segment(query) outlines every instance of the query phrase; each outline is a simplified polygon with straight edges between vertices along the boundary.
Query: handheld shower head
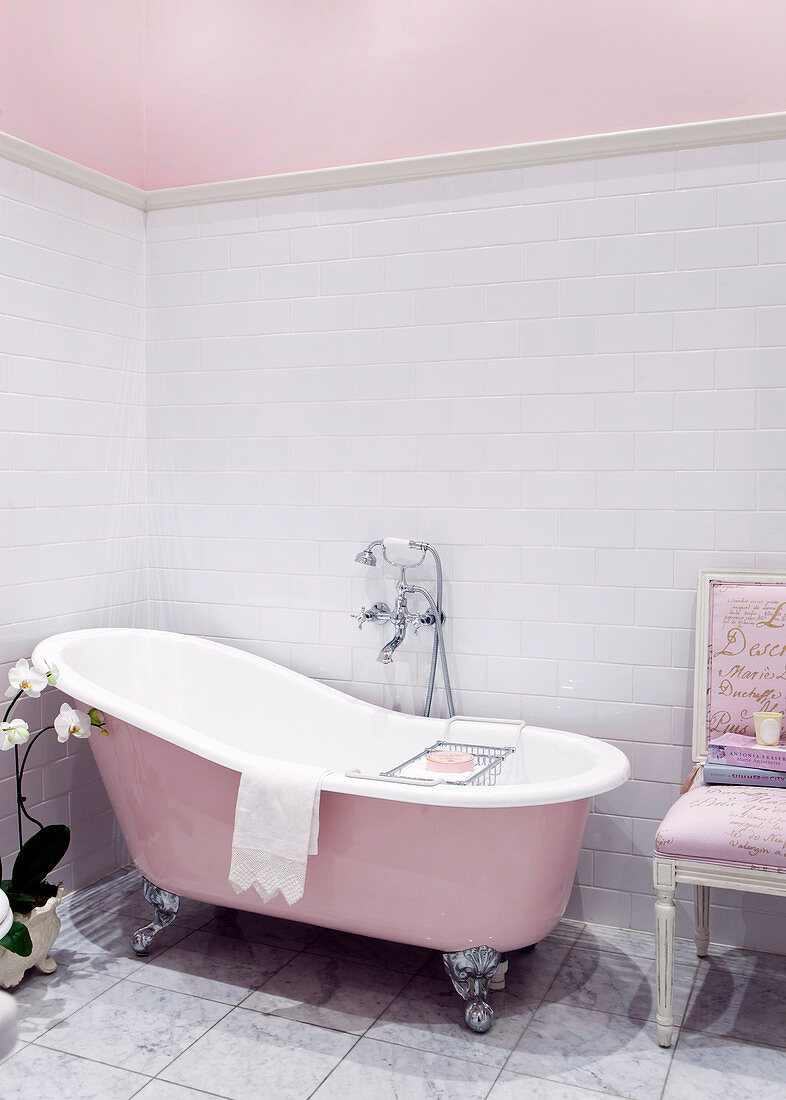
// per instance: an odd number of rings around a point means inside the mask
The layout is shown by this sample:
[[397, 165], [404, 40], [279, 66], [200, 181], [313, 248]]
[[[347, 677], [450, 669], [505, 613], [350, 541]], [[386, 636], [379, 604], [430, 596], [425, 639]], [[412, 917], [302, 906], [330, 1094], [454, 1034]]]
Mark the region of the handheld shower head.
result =
[[376, 556], [372, 552], [370, 547], [368, 547], [356, 555], [354, 559], [356, 563], [367, 566], [372, 567], [376, 566], [377, 562]]
[[375, 553], [373, 553], [374, 547], [380, 547], [382, 543], [377, 539], [373, 542], [369, 542], [365, 550], [355, 554], [355, 560], [358, 565], [369, 565], [373, 567], [377, 562], [377, 558]]

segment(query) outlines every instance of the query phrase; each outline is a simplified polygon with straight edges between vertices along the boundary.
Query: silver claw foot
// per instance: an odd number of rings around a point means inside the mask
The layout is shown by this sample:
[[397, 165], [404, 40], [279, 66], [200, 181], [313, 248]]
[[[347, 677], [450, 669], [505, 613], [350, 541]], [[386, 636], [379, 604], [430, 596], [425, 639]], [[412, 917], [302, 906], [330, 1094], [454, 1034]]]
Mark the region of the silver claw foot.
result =
[[153, 907], [155, 915], [154, 920], [148, 925], [137, 930], [132, 937], [131, 945], [135, 953], [139, 956], [145, 956], [149, 954], [150, 945], [157, 934], [173, 922], [179, 910], [180, 900], [178, 895], [159, 888], [145, 878], [143, 890], [146, 901]]
[[494, 1019], [494, 1013], [487, 1001], [490, 983], [502, 960], [500, 952], [486, 945], [459, 952], [446, 953], [442, 956], [446, 971], [455, 989], [466, 1002], [465, 1019], [467, 1026], [476, 1033], [483, 1033], [489, 1031]]

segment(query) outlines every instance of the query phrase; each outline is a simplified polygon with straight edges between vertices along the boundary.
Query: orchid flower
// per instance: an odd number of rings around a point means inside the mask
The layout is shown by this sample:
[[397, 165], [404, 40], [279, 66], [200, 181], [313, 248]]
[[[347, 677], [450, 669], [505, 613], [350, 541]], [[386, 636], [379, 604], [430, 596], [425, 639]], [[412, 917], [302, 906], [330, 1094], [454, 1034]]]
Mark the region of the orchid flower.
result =
[[7, 751], [14, 747], [25, 743], [29, 739], [30, 733], [27, 723], [21, 719], [15, 719], [11, 721], [4, 723], [0, 727], [0, 751]]
[[91, 719], [86, 713], [78, 711], [65, 702], [61, 707], [59, 714], [54, 718], [54, 726], [59, 742], [66, 742], [71, 735], [80, 738], [88, 738], [91, 734]]
[[58, 666], [47, 661], [46, 664], [46, 672], [45, 674], [47, 681], [50, 686], [55, 686], [58, 682], [60, 678], [60, 672]]
[[98, 728], [100, 733], [104, 736], [108, 736], [109, 732], [105, 727], [106, 718], [102, 711], [96, 708], [92, 708], [87, 712], [92, 725]]
[[34, 666], [30, 665], [26, 659], [22, 658], [17, 663], [8, 673], [9, 685], [5, 693], [5, 697], [11, 697], [22, 691], [31, 698], [38, 698], [48, 684], [48, 679], [46, 674]]

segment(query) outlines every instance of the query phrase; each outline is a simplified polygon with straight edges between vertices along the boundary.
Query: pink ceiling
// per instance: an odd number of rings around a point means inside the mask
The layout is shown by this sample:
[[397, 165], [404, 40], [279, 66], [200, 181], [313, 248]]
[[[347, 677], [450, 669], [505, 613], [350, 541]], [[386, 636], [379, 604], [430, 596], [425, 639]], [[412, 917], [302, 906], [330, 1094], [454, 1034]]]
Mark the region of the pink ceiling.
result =
[[781, 0], [661, 0], [657, 3], [632, 3], [628, 0], [287, 0], [82, 0], [64, 5], [53, 0], [0, 0], [0, 128], [127, 181], [153, 188], [489, 146], [784, 110], [786, 106], [786, 27]]

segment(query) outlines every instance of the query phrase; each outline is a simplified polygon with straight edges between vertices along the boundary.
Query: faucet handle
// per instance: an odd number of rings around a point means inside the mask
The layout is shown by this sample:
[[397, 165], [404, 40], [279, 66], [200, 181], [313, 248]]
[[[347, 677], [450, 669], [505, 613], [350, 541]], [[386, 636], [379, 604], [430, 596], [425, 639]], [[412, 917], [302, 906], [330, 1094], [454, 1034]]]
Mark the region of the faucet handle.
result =
[[351, 614], [350, 617], [358, 619], [358, 629], [362, 629], [363, 625], [368, 622], [377, 622], [385, 618], [390, 616], [390, 610], [385, 603], [377, 603], [369, 608], [362, 606], [358, 615]]

